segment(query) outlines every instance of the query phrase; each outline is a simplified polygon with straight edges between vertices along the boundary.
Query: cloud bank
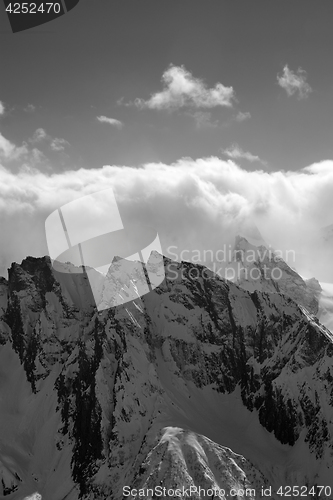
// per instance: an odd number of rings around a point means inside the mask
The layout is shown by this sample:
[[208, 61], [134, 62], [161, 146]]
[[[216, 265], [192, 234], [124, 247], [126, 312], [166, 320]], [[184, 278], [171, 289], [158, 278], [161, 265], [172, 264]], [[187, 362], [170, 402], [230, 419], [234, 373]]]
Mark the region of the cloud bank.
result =
[[[333, 219], [333, 161], [329, 160], [320, 162], [296, 172], [265, 172], [261, 170], [249, 171], [242, 169], [234, 161], [212, 157], [194, 160], [186, 157], [173, 164], [151, 163], [138, 168], [126, 166], [105, 166], [99, 169], [82, 169], [57, 173], [42, 172], [36, 169], [22, 170], [15, 174], [7, 168], [0, 167], [0, 215], [2, 240], [0, 265], [3, 274], [12, 261], [20, 261], [28, 255], [40, 256], [48, 253], [44, 231], [45, 218], [55, 209], [79, 197], [108, 188], [113, 188], [122, 217], [137, 224], [146, 223], [156, 228], [160, 236], [164, 253], [168, 255], [168, 248], [179, 255], [182, 249], [202, 251], [208, 249], [215, 251], [227, 244], [232, 244], [236, 225], [249, 218], [256, 223], [267, 243], [278, 249], [295, 249], [303, 259], [290, 265], [308, 265], [310, 261], [318, 264], [311, 272], [326, 273], [326, 282], [331, 281], [332, 264], [331, 260], [332, 250], [327, 254], [319, 241], [313, 238], [313, 231], [320, 227], [331, 224]], [[99, 207], [91, 207], [97, 214]]]
[[208, 88], [202, 80], [193, 76], [184, 66], [175, 66], [171, 65], [162, 75], [163, 90], [151, 95], [150, 99], [146, 100], [139, 98], [135, 99], [133, 104], [140, 109], [173, 110], [185, 107], [200, 108], [231, 107], [233, 99], [235, 98], [233, 87], [227, 87], [220, 83], [216, 83], [214, 87]]

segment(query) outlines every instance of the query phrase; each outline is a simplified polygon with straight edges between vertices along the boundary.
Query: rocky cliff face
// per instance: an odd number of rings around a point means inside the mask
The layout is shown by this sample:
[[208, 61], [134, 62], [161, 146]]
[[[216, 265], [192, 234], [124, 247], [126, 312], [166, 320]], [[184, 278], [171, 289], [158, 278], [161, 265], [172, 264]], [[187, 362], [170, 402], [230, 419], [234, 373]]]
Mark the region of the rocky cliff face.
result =
[[[12, 264], [8, 282], [0, 281], [0, 494], [11, 499], [21, 499], [37, 490], [44, 498], [54, 500], [134, 498], [140, 488], [192, 488], [190, 497], [183, 490], [181, 498], [201, 498], [196, 488], [215, 489], [217, 498], [222, 498], [222, 490], [249, 488], [248, 497], [262, 497], [261, 487], [272, 487], [272, 498], [278, 498], [277, 487], [288, 485], [315, 487], [322, 485], [333, 488], [333, 366], [333, 336], [303, 304], [280, 292], [249, 291], [220, 278], [200, 265], [174, 262], [152, 253], [148, 266], [157, 276], [163, 265], [167, 278], [154, 290], [125, 304], [98, 312], [86, 273], [77, 274], [72, 266], [66, 274], [54, 272], [48, 258], [27, 258], [21, 265]], [[106, 280], [99, 299], [105, 301], [105, 292], [116, 285]], [[118, 273], [129, 273], [116, 263]], [[132, 282], [133, 291], [137, 286], [137, 279]]]

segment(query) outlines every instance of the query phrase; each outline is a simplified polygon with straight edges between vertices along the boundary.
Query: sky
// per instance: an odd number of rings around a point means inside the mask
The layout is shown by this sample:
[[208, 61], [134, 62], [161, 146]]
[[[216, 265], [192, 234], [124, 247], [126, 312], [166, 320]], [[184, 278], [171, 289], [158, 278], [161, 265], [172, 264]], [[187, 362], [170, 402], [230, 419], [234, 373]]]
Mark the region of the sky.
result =
[[232, 221], [252, 216], [266, 239], [281, 247], [296, 246], [301, 253], [309, 247], [313, 229], [332, 224], [333, 158], [333, 66], [331, 62], [333, 3], [327, 0], [318, 3], [302, 0], [271, 2], [266, 1], [213, 0], [208, 4], [198, 0], [122, 2], [81, 0], [71, 12], [43, 26], [12, 34], [3, 8], [0, 18], [0, 54], [1, 68], [0, 91], [0, 274], [5, 275], [12, 261], [20, 261], [27, 255], [41, 256], [48, 253], [44, 224], [51, 211], [76, 198], [111, 186], [118, 195], [120, 207], [134, 220], [149, 219], [162, 235], [164, 246], [175, 244], [185, 248], [220, 247], [223, 233]]

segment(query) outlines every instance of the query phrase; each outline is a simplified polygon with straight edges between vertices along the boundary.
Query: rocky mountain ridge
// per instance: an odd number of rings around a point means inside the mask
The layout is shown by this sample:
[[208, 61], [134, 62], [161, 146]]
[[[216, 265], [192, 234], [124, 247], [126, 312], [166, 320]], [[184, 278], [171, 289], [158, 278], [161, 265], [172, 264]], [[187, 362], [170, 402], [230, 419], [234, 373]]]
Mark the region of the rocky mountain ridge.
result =
[[[124, 486], [140, 489], [159, 485], [170, 488], [192, 487], [192, 498], [200, 498], [193, 488], [254, 488], [259, 499], [262, 485], [273, 487], [273, 499], [279, 486], [292, 485], [311, 487], [322, 485], [332, 488], [333, 452], [333, 336], [306, 307], [281, 292], [247, 291], [198, 265], [173, 262], [154, 252], [148, 263], [149, 273], [159, 274], [163, 266], [167, 278], [156, 289], [125, 304], [98, 312], [86, 273], [60, 273], [53, 270], [49, 258], [28, 258], [10, 268], [9, 279], [0, 282], [0, 471], [4, 496], [9, 499], [21, 499], [37, 490], [45, 499], [124, 499]], [[128, 267], [121, 274], [120, 290]]]

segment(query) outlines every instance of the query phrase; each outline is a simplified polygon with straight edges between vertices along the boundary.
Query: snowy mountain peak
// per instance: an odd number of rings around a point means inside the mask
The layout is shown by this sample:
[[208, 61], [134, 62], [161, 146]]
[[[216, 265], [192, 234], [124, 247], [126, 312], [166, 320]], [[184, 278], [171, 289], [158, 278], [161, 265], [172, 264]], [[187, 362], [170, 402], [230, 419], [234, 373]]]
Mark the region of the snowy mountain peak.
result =
[[279, 253], [270, 248], [263, 245], [253, 245], [244, 236], [237, 236], [235, 242], [233, 256], [233, 260], [228, 264], [235, 277], [233, 281], [243, 288], [252, 292], [256, 290], [268, 293], [281, 293], [291, 298], [296, 302], [307, 308], [310, 313], [317, 314], [319, 309], [318, 303], [319, 283], [313, 278], [306, 282], [285, 262]]

